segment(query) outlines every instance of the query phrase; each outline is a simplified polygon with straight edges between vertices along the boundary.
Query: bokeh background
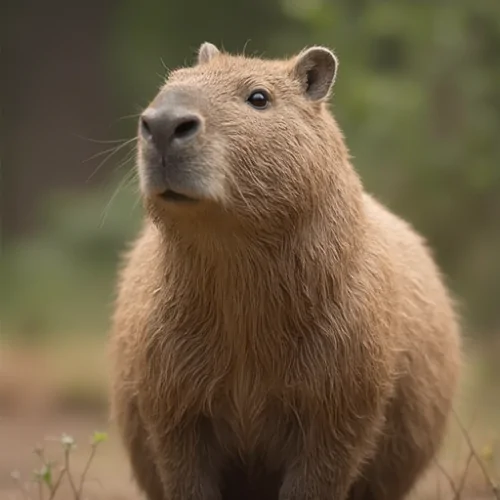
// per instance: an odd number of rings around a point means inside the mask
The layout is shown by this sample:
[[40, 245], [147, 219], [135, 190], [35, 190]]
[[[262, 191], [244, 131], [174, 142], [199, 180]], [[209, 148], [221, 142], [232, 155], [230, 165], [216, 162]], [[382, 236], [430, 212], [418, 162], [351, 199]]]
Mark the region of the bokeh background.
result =
[[[2, 198], [0, 413], [0, 498], [10, 498], [16, 491], [9, 473], [16, 468], [28, 477], [37, 461], [30, 448], [45, 438], [68, 432], [84, 440], [74, 467], [83, 467], [87, 434], [96, 429], [107, 430], [106, 335], [114, 297], [114, 280], [120, 254], [138, 229], [142, 213], [134, 171], [134, 138], [138, 114], [153, 96], [170, 68], [193, 63], [198, 46], [206, 39], [227, 50], [268, 57], [286, 57], [311, 44], [326, 44], [336, 52], [341, 62], [331, 104], [368, 190], [409, 221], [427, 237], [458, 301], [464, 321], [466, 369], [457, 407], [477, 449], [498, 481], [500, 469], [500, 4], [498, 0], [207, 0], [59, 0], [2, 0], [2, 146], [3, 189]], [[123, 452], [110, 427], [111, 437], [94, 462], [88, 487], [89, 498], [136, 499]], [[439, 491], [443, 498], [451, 498], [448, 475], [459, 483], [469, 452], [458, 430], [443, 453], [447, 474], [437, 468], [423, 484], [425, 499]], [[463, 488], [467, 498], [491, 498], [480, 468], [472, 462]]]

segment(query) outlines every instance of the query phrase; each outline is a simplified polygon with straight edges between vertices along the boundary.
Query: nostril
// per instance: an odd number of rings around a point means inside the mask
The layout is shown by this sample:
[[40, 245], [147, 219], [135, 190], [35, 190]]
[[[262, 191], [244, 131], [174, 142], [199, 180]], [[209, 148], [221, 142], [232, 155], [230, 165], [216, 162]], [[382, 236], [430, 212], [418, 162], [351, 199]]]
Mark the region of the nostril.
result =
[[140, 120], [141, 130], [144, 136], [151, 137], [152, 135], [151, 129], [147, 119], [146, 117], [142, 116]]
[[187, 118], [177, 125], [174, 131], [174, 138], [184, 139], [189, 137], [195, 134], [199, 130], [201, 123], [199, 119], [195, 117]]
[[149, 109], [140, 116], [139, 123], [139, 133], [145, 142], [149, 143], [162, 151], [171, 146], [173, 141], [186, 141], [196, 135], [202, 127], [202, 119], [195, 113], [180, 112], [174, 109], [172, 114], [168, 109]]

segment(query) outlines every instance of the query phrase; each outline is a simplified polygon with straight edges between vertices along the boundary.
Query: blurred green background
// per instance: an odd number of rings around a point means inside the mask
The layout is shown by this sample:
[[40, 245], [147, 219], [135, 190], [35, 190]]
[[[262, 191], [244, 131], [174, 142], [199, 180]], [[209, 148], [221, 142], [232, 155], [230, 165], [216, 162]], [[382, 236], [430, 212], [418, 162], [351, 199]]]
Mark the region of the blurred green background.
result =
[[153, 96], [168, 68], [191, 63], [199, 44], [206, 39], [229, 50], [274, 57], [288, 56], [309, 44], [326, 44], [335, 50], [341, 62], [332, 104], [366, 187], [396, 211], [411, 221], [430, 241], [458, 299], [467, 322], [477, 334], [491, 335], [500, 330], [500, 5], [498, 0], [413, 1], [321, 0], [259, 0], [252, 2], [222, 0], [144, 1], [124, 0], [100, 2], [20, 2], [10, 5], [7, 30], [12, 46], [8, 46], [7, 118], [4, 127], [6, 157], [4, 163], [2, 286], [2, 317], [6, 333], [40, 338], [55, 332], [101, 335], [106, 328], [118, 252], [136, 231], [141, 212], [133, 177], [133, 143], [121, 149], [96, 171], [107, 150], [120, 143], [104, 142], [135, 136], [136, 115]]
[[229, 50], [274, 57], [288, 56], [309, 44], [325, 44], [335, 50], [341, 62], [332, 104], [367, 189], [409, 220], [429, 239], [474, 335], [493, 335], [500, 330], [500, 4], [497, 0], [413, 1], [393, 0], [255, 0], [251, 2], [228, 0], [147, 0], [109, 0], [105, 2], [12, 1], [7, 11], [7, 99], [3, 133], [5, 146], [3, 211], [2, 296], [2, 320], [5, 333], [39, 340], [54, 333], [100, 335], [106, 330], [118, 253], [136, 231], [141, 214], [133, 174], [133, 143], [117, 152], [95, 172], [108, 149], [121, 144], [106, 142], [135, 136], [137, 114], [154, 95], [168, 68], [193, 62], [198, 45], [206, 39]]
[[[227, 50], [270, 57], [289, 57], [307, 45], [324, 44], [334, 49], [341, 62], [331, 104], [367, 189], [408, 220], [428, 239], [458, 301], [463, 315], [467, 345], [483, 351], [468, 367], [466, 388], [500, 409], [500, 185], [500, 0], [160, 0], [43, 0], [2, 1], [2, 98], [2, 227], [1, 284], [2, 356], [0, 366], [0, 412], [21, 411], [26, 415], [41, 415], [42, 408], [49, 412], [51, 425], [59, 426], [50, 409], [55, 403], [60, 415], [69, 409], [79, 416], [92, 407], [106, 414], [105, 342], [114, 296], [114, 285], [119, 256], [138, 229], [142, 213], [134, 171], [134, 143], [137, 115], [155, 94], [169, 68], [193, 63], [199, 44], [207, 40]], [[0, 441], [29, 439], [18, 418], [0, 428]], [[10, 455], [0, 453], [0, 497], [3, 475], [2, 458], [11, 464], [15, 447], [6, 446]], [[476, 390], [477, 375], [491, 382]], [[500, 432], [496, 413], [496, 425], [482, 427]], [[123, 485], [121, 472], [115, 484]]]

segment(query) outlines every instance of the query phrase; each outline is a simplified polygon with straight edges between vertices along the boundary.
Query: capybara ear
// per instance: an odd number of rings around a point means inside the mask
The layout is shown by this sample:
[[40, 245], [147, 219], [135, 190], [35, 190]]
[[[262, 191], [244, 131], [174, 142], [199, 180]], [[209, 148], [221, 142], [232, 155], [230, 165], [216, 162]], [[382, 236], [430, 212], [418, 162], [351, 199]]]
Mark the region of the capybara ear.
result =
[[293, 76], [301, 81], [303, 85], [304, 91], [309, 98], [314, 101], [324, 100], [328, 97], [336, 76], [338, 65], [338, 60], [332, 51], [327, 48], [319, 46], [314, 46], [303, 51], [295, 57], [293, 67]]
[[204, 64], [208, 62], [213, 58], [220, 54], [219, 50], [213, 43], [205, 42], [200, 45], [198, 52], [198, 61], [197, 59], [198, 64]]

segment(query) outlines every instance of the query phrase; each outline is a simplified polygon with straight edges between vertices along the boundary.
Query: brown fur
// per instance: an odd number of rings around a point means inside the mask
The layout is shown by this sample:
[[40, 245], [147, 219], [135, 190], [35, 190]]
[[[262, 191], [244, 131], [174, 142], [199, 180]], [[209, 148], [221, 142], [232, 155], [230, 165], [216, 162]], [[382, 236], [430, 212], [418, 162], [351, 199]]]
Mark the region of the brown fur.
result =
[[[181, 90], [192, 108], [203, 118], [203, 131], [191, 146], [186, 177], [177, 183], [200, 201], [190, 204], [164, 202], [148, 190], [148, 177], [155, 167], [140, 140], [139, 169], [148, 216], [121, 273], [112, 337], [112, 410], [128, 450], [137, 482], [151, 500], [271, 498], [282, 500], [399, 500], [406, 496], [440, 446], [461, 366], [459, 332], [453, 308], [439, 272], [422, 238], [407, 224], [365, 193], [350, 161], [343, 137], [325, 102], [334, 77], [336, 61], [326, 49], [313, 49], [283, 62], [229, 55], [205, 44], [195, 67], [175, 70], [151, 106], [159, 106], [166, 92]], [[272, 97], [269, 109], [255, 110], [244, 101], [255, 88], [266, 88]]]

